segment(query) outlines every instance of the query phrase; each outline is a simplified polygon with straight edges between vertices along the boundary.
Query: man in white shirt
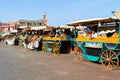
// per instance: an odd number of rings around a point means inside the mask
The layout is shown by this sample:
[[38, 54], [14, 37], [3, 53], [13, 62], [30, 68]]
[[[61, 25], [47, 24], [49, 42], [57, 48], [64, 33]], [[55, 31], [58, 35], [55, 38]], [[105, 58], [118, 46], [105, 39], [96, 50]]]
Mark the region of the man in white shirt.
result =
[[92, 31], [92, 35], [91, 38], [95, 38], [99, 35], [98, 34], [94, 32], [96, 31]]

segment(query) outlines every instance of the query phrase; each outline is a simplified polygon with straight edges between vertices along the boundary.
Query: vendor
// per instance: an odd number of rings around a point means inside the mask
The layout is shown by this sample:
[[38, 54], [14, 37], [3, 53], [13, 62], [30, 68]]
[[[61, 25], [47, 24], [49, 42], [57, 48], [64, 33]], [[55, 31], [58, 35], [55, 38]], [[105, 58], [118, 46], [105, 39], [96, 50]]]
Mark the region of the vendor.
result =
[[54, 37], [56, 33], [53, 29], [49, 34], [50, 37]]
[[95, 38], [99, 35], [96, 33], [94, 32], [96, 31], [92, 31], [92, 32], [91, 38]]

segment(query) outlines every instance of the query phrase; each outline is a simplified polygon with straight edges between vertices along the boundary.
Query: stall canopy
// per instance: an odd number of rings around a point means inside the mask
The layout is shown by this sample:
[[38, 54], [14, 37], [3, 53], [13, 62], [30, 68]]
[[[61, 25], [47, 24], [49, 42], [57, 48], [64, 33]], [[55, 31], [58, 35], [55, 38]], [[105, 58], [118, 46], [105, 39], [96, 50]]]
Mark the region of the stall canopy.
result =
[[113, 11], [112, 13], [114, 16], [110, 18], [120, 20], [120, 10], [116, 10], [118, 11]]
[[13, 35], [9, 32], [5, 32], [5, 33], [1, 35], [3, 36], [9, 36]]
[[13, 33], [17, 33], [19, 31], [15, 30], [11, 30], [10, 32]]
[[17, 28], [23, 29], [29, 27], [27, 26], [20, 26]]
[[46, 26], [39, 26], [35, 27], [31, 27], [31, 30], [41, 30], [46, 29]]
[[94, 18], [90, 19], [87, 19], [73, 22], [66, 24], [69, 26], [84, 26], [94, 24], [98, 24], [100, 21], [100, 23], [105, 22], [103, 23], [108, 22], [112, 22], [113, 20], [109, 18]]

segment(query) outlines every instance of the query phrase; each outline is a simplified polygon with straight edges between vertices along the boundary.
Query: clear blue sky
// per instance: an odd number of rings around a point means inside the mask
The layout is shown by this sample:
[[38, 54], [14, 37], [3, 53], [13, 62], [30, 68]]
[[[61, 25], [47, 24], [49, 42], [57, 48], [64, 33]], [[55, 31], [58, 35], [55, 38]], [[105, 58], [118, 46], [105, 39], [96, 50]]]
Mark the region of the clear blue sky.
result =
[[70, 22], [77, 21], [83, 19], [91, 18], [102, 17], [107, 17], [112, 16], [111, 12], [115, 10], [120, 10], [120, 0], [1, 0], [0, 3], [0, 21], [5, 22], [12, 21], [16, 21], [20, 19], [33, 20], [41, 19], [44, 12], [46, 12], [47, 17], [48, 21], [48, 24], [51, 25], [56, 26], [61, 25], [65, 25]]

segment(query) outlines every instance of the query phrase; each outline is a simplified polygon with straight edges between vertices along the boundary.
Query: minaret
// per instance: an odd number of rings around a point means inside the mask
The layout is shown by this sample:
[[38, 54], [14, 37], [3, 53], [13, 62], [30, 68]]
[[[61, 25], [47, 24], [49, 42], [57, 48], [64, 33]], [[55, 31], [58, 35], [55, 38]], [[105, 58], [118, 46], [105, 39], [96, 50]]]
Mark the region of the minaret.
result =
[[43, 18], [43, 22], [45, 26], [48, 26], [47, 18], [46, 17], [46, 13], [44, 11]]

